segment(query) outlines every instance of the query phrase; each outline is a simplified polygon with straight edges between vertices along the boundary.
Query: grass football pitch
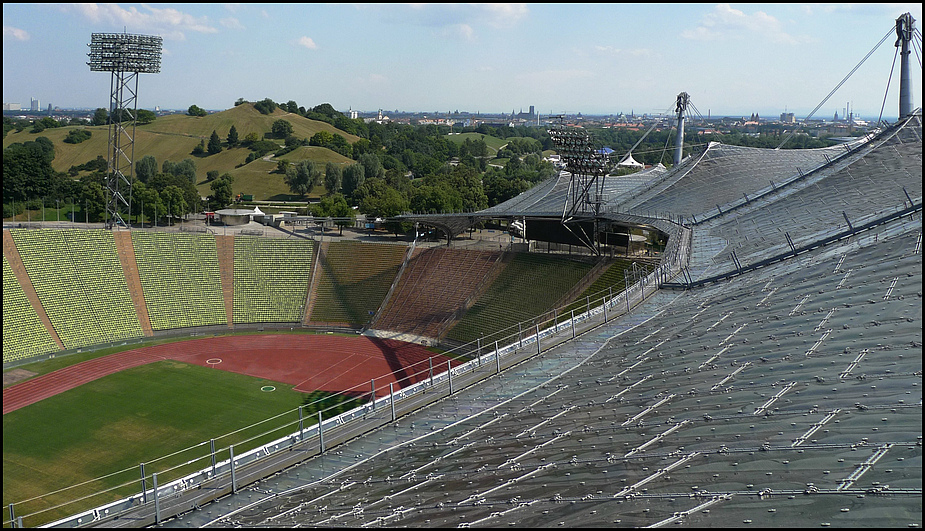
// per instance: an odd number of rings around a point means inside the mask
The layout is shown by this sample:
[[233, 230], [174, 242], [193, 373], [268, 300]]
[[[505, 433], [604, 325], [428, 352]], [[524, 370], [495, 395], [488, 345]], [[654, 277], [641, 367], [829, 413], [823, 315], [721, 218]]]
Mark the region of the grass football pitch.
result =
[[[15, 507], [17, 516], [45, 511], [23, 522], [27, 525], [39, 525], [140, 492], [140, 463], [144, 463], [150, 489], [152, 473], [157, 472], [160, 484], [209, 466], [209, 439], [216, 438], [217, 462], [228, 458], [227, 446], [235, 443], [235, 455], [297, 430], [293, 425], [259, 437], [249, 444], [240, 442], [299, 419], [296, 408], [306, 402], [307, 395], [292, 390], [290, 385], [175, 361], [163, 361], [115, 373], [3, 416], [3, 505], [42, 496]], [[330, 401], [342, 403], [335, 413], [353, 407], [352, 401], [342, 396], [332, 396]], [[125, 486], [55, 509], [56, 505], [121, 485]], [[218, 439], [221, 436], [287, 412], [274, 421]], [[156, 458], [197, 445], [201, 446], [155, 462]], [[305, 407], [306, 425], [311, 423], [313, 407]], [[45, 495], [81, 483], [85, 485], [49, 495]]]

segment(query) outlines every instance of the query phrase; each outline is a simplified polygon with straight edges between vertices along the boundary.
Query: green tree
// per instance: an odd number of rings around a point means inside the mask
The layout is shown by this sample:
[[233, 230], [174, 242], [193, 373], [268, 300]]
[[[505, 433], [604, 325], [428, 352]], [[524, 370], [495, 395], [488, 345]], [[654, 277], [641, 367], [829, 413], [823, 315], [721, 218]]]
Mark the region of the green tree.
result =
[[156, 120], [156, 114], [152, 111], [147, 110], [143, 109], [137, 109], [136, 122], [139, 125], [143, 125], [151, 123]]
[[372, 217], [387, 218], [397, 216], [409, 210], [410, 204], [407, 197], [394, 188], [388, 185], [384, 179], [375, 178], [366, 180], [362, 186], [358, 188], [354, 195], [359, 205], [360, 211]]
[[338, 133], [334, 133], [332, 136], [332, 140], [329, 145], [325, 146], [339, 154], [349, 158], [352, 156], [352, 146], [343, 136]]
[[304, 197], [310, 193], [321, 178], [321, 172], [315, 163], [309, 160], [303, 160], [294, 166], [290, 166], [286, 170], [284, 181], [293, 193]]
[[146, 221], [150, 222], [166, 214], [167, 210], [162, 201], [162, 196], [154, 188], [143, 183], [136, 183], [133, 187], [133, 210], [136, 214], [141, 213]]
[[274, 121], [271, 127], [271, 132], [274, 137], [278, 138], [283, 139], [293, 134], [293, 128], [291, 123], [283, 119], [279, 119]]
[[329, 144], [333, 141], [333, 136], [331, 132], [325, 131], [319, 131], [312, 136], [309, 140], [309, 145], [314, 146], [325, 146]]
[[194, 104], [189, 107], [187, 113], [189, 116], [193, 116], [200, 117], [205, 116], [209, 113], [203, 109]]
[[188, 158], [178, 163], [174, 163], [170, 161], [165, 161], [162, 166], [162, 172], [173, 175], [185, 177], [189, 182], [195, 185], [197, 181], [195, 162], [191, 159]]
[[157, 165], [156, 158], [151, 155], [146, 155], [135, 164], [135, 174], [139, 181], [146, 183], [152, 179], [157, 172]]
[[204, 139], [200, 139], [200, 142], [191, 152], [192, 155], [201, 156], [205, 155], [206, 152], [205, 141]]
[[211, 210], [217, 210], [223, 208], [232, 202], [233, 193], [232, 180], [225, 178], [226, 174], [221, 177], [210, 184], [210, 189], [212, 193], [208, 198], [208, 202]]
[[34, 141], [9, 145], [3, 152], [3, 193], [4, 201], [14, 200], [19, 201], [46, 196], [51, 188], [55, 173], [51, 165], [54, 155], [54, 146], [49, 147], [50, 142], [41, 142], [46, 138], [40, 137]]
[[239, 141], [238, 133], [234, 125], [232, 125], [226, 139], [227, 143], [229, 147], [236, 147]]
[[259, 101], [254, 104], [255, 109], [258, 110], [262, 114], [268, 115], [273, 113], [277, 106], [277, 104], [270, 99], [266, 98], [263, 100]]
[[108, 119], [109, 115], [107, 109], [103, 108], [97, 108], [92, 118], [90, 123], [95, 126], [104, 125], [108, 124]]
[[92, 134], [89, 130], [83, 129], [78, 129], [74, 130], [71, 130], [63, 141], [66, 143], [77, 144], [82, 142], [91, 138]]
[[318, 205], [313, 208], [314, 215], [320, 217], [324, 217], [343, 218], [337, 222], [341, 233], [344, 227], [352, 225], [356, 218], [356, 213], [348, 204], [346, 200], [342, 194], [333, 194], [322, 197]]
[[410, 200], [410, 207], [413, 212], [424, 213], [449, 213], [462, 211], [463, 207], [463, 199], [459, 192], [451, 187], [448, 182], [434, 182], [436, 183], [420, 185], [413, 188]]
[[379, 157], [371, 153], [361, 154], [357, 159], [357, 163], [363, 165], [366, 179], [380, 178], [384, 178], [385, 174], [385, 170], [383, 167]]
[[251, 132], [246, 135], [242, 143], [243, 146], [247, 147], [261, 140], [259, 136], [256, 132]]
[[355, 190], [356, 190], [365, 182], [365, 169], [363, 165], [359, 164], [352, 164], [343, 169], [342, 178], [342, 190], [345, 197], [352, 198]]
[[324, 185], [328, 194], [331, 194], [340, 192], [342, 183], [342, 173], [341, 166], [330, 162], [325, 166]]
[[85, 218], [92, 222], [103, 221], [103, 214], [105, 210], [106, 198], [102, 185], [94, 178], [87, 179], [82, 179], [84, 186], [80, 195], [79, 202], [85, 211]]
[[221, 140], [214, 129], [209, 140], [207, 149], [209, 154], [212, 155], [222, 152]]
[[188, 211], [187, 205], [183, 191], [181, 188], [175, 185], [170, 185], [163, 189], [160, 193], [162, 203], [166, 205], [168, 212], [173, 216], [180, 216], [185, 215]]

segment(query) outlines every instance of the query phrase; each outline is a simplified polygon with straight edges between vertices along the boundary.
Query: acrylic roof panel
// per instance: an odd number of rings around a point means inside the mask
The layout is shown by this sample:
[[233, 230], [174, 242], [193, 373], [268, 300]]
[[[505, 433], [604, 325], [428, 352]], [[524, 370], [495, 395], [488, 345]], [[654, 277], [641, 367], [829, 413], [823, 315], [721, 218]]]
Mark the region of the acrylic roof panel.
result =
[[[629, 314], [373, 432], [349, 442], [233, 496], [171, 522], [167, 526], [203, 525], [229, 509], [248, 506], [216, 524], [258, 526], [644, 526], [677, 523], [701, 526], [922, 526], [922, 230], [920, 209], [912, 215], [737, 277], [686, 291], [661, 290]], [[693, 279], [731, 266], [722, 254], [729, 241], [744, 257], [762, 256], [761, 245], [735, 237], [735, 229], [776, 220], [779, 228], [808, 239], [835, 229], [821, 225], [834, 211], [827, 198], [858, 193], [872, 200], [844, 206], [849, 218], [874, 216], [881, 210], [903, 205], [904, 196], [878, 189], [877, 182], [900, 186], [920, 205], [921, 173], [921, 119], [911, 129], [782, 194], [695, 226], [690, 268]], [[786, 215], [797, 204], [809, 203], [805, 215]]]
[[841, 163], [768, 196], [733, 215], [716, 219], [707, 225], [709, 234], [728, 240], [729, 245], [726, 251], [717, 255], [714, 261], [727, 262], [733, 249], [741, 260], [754, 261], [789, 249], [786, 236], [790, 236], [795, 246], [824, 234], [847, 230], [849, 221], [855, 227], [867, 221], [906, 208], [910, 198], [921, 203], [922, 193], [922, 161], [921, 120], [911, 120], [907, 126], [848, 157]]
[[726, 145], [712, 142], [702, 155], [692, 155], [693, 168], [682, 163], [672, 170], [667, 184], [623, 206], [635, 212], [670, 212], [676, 215], [690, 216], [700, 214], [763, 189], [770, 186], [772, 181], [777, 184], [817, 167], [845, 153], [845, 146], [804, 150], [778, 150]]

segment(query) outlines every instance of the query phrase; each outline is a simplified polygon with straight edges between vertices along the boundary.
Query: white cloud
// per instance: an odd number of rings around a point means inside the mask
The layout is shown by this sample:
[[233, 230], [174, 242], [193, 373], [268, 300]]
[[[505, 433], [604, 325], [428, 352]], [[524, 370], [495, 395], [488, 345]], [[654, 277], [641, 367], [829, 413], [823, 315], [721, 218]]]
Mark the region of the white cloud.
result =
[[529, 15], [528, 5], [523, 3], [503, 4], [460, 4], [366, 4], [356, 7], [378, 13], [384, 21], [403, 25], [408, 24], [433, 28], [435, 35], [447, 37], [461, 37], [472, 41], [480, 28], [490, 27], [496, 29], [504, 29], [512, 27]]
[[303, 36], [297, 40], [297, 44], [312, 50], [319, 48], [318, 47], [311, 37]]
[[246, 29], [237, 18], [232, 17], [228, 17], [219, 20], [219, 23], [224, 27], [230, 29]]
[[753, 14], [747, 14], [740, 10], [732, 8], [729, 4], [718, 4], [713, 11], [704, 16], [700, 23], [696, 28], [682, 32], [682, 37], [692, 40], [712, 41], [760, 36], [776, 42], [788, 44], [795, 44], [806, 40], [806, 38], [795, 37], [784, 31], [782, 23], [774, 17], [762, 11], [758, 11]]
[[598, 45], [594, 47], [596, 51], [608, 56], [619, 57], [617, 56], [644, 57], [651, 57], [656, 54], [653, 50], [646, 48], [622, 49], [611, 46], [606, 46]]
[[60, 4], [60, 8], [68, 12], [75, 12], [91, 22], [109, 24], [118, 28], [122, 27], [136, 31], [143, 31], [162, 35], [164, 38], [180, 40], [185, 39], [185, 31], [191, 31], [201, 33], [217, 33], [217, 29], [208, 23], [208, 17], [197, 17], [172, 8], [155, 8], [145, 4], [141, 6], [148, 12], [140, 12], [137, 8], [133, 7], [126, 9], [114, 4]]
[[454, 24], [443, 28], [439, 33], [441, 36], [450, 37], [461, 38], [468, 41], [474, 39], [474, 30], [469, 24]]
[[488, 17], [488, 23], [495, 27], [508, 27], [518, 22], [530, 13], [525, 3], [507, 3], [505, 4], [472, 4], [472, 6], [484, 12]]
[[26, 41], [30, 39], [29, 33], [24, 30], [17, 28], [9, 26], [3, 26], [3, 39], [5, 40], [10, 39], [20, 41]]

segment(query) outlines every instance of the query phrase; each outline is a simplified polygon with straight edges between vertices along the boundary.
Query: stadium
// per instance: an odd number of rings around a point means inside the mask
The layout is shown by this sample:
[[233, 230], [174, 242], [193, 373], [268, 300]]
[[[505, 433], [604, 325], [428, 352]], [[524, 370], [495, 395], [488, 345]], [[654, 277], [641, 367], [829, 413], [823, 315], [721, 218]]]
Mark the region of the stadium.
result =
[[[450, 245], [315, 240], [281, 229], [274, 238], [235, 233], [9, 228], [3, 230], [4, 480], [5, 526], [246, 526], [697, 526], [922, 526], [922, 118], [920, 108], [881, 130], [846, 145], [812, 150], [770, 150], [711, 143], [675, 164], [616, 178], [602, 177], [594, 217], [565, 232], [553, 228], [574, 199], [574, 175], [565, 172], [500, 205], [472, 214], [407, 217], [446, 232]], [[521, 222], [533, 248], [466, 248], [451, 239], [488, 219]], [[34, 368], [37, 359], [47, 368], [22, 383], [6, 386], [7, 369]], [[644, 230], [663, 246], [640, 253], [633, 248], [630, 230]], [[604, 243], [587, 256], [563, 252], [585, 235]]]

